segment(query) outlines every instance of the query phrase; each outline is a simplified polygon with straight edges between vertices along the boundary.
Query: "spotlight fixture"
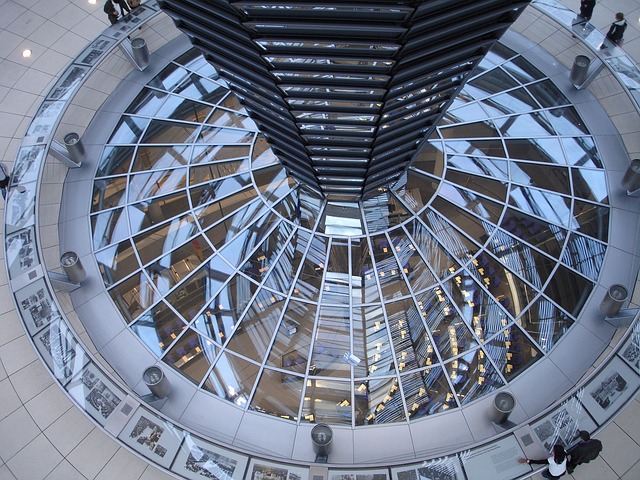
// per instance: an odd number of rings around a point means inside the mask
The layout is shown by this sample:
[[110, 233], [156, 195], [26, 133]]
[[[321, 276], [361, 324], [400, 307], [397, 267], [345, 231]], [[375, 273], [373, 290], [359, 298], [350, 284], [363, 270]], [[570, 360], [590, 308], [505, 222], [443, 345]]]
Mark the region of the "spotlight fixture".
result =
[[32, 53], [32, 50], [28, 48], [22, 51], [22, 55], [24, 58], [28, 58], [31, 57]]

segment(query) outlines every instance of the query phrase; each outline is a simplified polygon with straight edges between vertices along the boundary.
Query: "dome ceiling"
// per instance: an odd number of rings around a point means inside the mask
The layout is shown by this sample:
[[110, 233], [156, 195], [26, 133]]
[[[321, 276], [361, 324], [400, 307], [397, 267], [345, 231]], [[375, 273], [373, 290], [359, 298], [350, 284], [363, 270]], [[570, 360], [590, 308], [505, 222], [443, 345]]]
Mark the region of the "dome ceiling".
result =
[[122, 116], [105, 148], [95, 177], [91, 220], [94, 254], [110, 296], [125, 321], [149, 351], [203, 389], [244, 408], [299, 422], [321, 422], [354, 426], [411, 421], [465, 405], [505, 385], [548, 353], [575, 322], [598, 277], [607, 244], [609, 211], [604, 171], [592, 138], [569, 101], [534, 66], [504, 47], [497, 47], [485, 58], [407, 174], [389, 188], [379, 189], [358, 202], [328, 202], [290, 178], [236, 98], [195, 49], [179, 57], [148, 83]]

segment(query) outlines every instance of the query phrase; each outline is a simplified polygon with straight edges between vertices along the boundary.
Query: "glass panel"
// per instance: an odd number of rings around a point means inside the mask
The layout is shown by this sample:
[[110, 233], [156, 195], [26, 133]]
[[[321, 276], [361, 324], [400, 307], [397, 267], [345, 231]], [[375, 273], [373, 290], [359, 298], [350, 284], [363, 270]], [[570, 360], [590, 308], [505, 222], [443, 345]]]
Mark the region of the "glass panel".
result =
[[380, 301], [376, 279], [376, 275], [373, 268], [373, 263], [368, 243], [366, 239], [352, 239], [352, 254], [351, 252], [352, 264], [353, 304], [366, 303]]
[[[508, 322], [506, 313], [499, 307], [493, 296], [490, 295], [477, 284], [472, 276], [467, 271], [462, 271], [461, 274], [456, 276], [443, 285], [453, 300], [467, 325], [472, 328], [478, 338], [482, 341], [486, 338], [501, 330]], [[501, 296], [501, 303], [507, 297]]]
[[[389, 242], [387, 237], [383, 235], [379, 235], [371, 238], [376, 264], [376, 271], [382, 291], [383, 299], [388, 300], [401, 296], [405, 296], [410, 293], [402, 275], [396, 259], [393, 252], [397, 246]], [[399, 242], [403, 241], [398, 239]]]
[[134, 202], [158, 195], [166, 194], [184, 188], [186, 184], [187, 168], [136, 174], [130, 177], [128, 193], [128, 202]]
[[519, 85], [510, 76], [500, 69], [496, 68], [472, 80], [465, 85], [465, 90], [478, 99], [488, 96], [492, 94], [501, 92], [517, 86]]
[[608, 196], [606, 178], [604, 171], [581, 169], [571, 168], [574, 192], [575, 196], [588, 200], [601, 203], [609, 203]]
[[[208, 202], [205, 194], [202, 198], [206, 207], [197, 210], [196, 215], [203, 231], [223, 218], [243, 206], [248, 205], [244, 210], [236, 212], [240, 216], [242, 212], [253, 212], [263, 207], [262, 202], [251, 204], [251, 201], [257, 197], [255, 190], [249, 188], [230, 196], [214, 202]], [[208, 230], [207, 235], [215, 246], [218, 245], [220, 238], [215, 236], [213, 230]], [[227, 232], [231, 227], [225, 227], [221, 238], [225, 238]], [[237, 226], [233, 231], [237, 231]]]
[[135, 147], [116, 147], [106, 146], [100, 160], [96, 174], [96, 177], [124, 174], [128, 172], [132, 161]]
[[441, 367], [436, 367], [417, 373], [408, 374], [401, 377], [403, 391], [406, 401], [409, 417], [412, 420], [420, 418], [457, 407], [454, 396], [447, 381], [444, 371]]
[[131, 244], [130, 240], [126, 240], [121, 243], [107, 248], [101, 251], [95, 253], [96, 260], [106, 286], [110, 286], [126, 277], [140, 267]]
[[[193, 143], [197, 137], [198, 126], [164, 120], [152, 119], [140, 143], [163, 144], [171, 145], [181, 143]], [[117, 143], [112, 141], [109, 143]]]
[[304, 386], [304, 377], [301, 377], [268, 369], [264, 369], [261, 375], [257, 388], [251, 401], [250, 409], [271, 415], [292, 420], [297, 420], [301, 397], [301, 393]]
[[[249, 228], [239, 233], [235, 234], [235, 238], [231, 239], [232, 234], [231, 230], [227, 235], [227, 239], [225, 244], [221, 249], [221, 253], [229, 262], [232, 266], [237, 267], [241, 266], [244, 262], [248, 254], [268, 236], [269, 231], [273, 228], [276, 223], [281, 221], [280, 217], [273, 213], [269, 213], [258, 219], [252, 221]], [[221, 248], [217, 245], [216, 248]]]
[[516, 115], [508, 117], [499, 118], [494, 120], [503, 135], [509, 137], [533, 137], [555, 135], [556, 133], [547, 119], [540, 111], [528, 114]]
[[307, 254], [304, 260], [303, 266], [293, 292], [294, 296], [307, 299], [312, 300], [317, 298], [321, 287], [322, 279], [326, 267], [327, 245], [327, 239], [319, 236], [314, 236]]
[[162, 169], [187, 165], [192, 151], [192, 147], [187, 145], [174, 145], [161, 147], [147, 146], [139, 146], [135, 156], [134, 164], [132, 172], [144, 172], [155, 169]]
[[410, 286], [413, 291], [419, 291], [433, 285], [436, 280], [434, 276], [418, 253], [411, 239], [407, 237], [403, 229], [397, 229], [390, 232], [391, 243], [394, 247], [399, 262]]
[[228, 90], [217, 83], [194, 74], [190, 74], [190, 77], [183, 82], [176, 88], [174, 92], [183, 96], [209, 103], [216, 104], [228, 94]]
[[273, 267], [270, 274], [265, 282], [266, 286], [283, 293], [288, 293], [296, 277], [298, 269], [308, 245], [310, 238], [310, 234], [304, 230], [297, 229], [289, 241], [283, 244], [283, 251], [277, 262]]
[[[501, 231], [497, 231], [487, 246], [490, 250], [502, 263], [525, 279], [534, 286], [539, 289], [547, 280], [556, 263], [555, 261], [530, 248], [517, 239]], [[486, 273], [490, 277], [495, 273], [490, 270], [494, 267], [489, 267]]]
[[230, 176], [239, 173], [249, 172], [250, 164], [249, 159], [242, 159], [244, 160], [223, 162], [198, 166], [191, 166], [189, 169], [189, 185], [195, 185], [211, 181], [217, 179]]
[[285, 298], [262, 289], [252, 302], [239, 327], [235, 329], [227, 348], [239, 354], [261, 363], [267, 351], [281, 314]]
[[[453, 253], [460, 262], [466, 263], [471, 256], [478, 251], [478, 246], [457, 230], [449, 223], [449, 219], [444, 218], [430, 209], [426, 209], [421, 216], [421, 219], [428, 225], [430, 229], [438, 239], [449, 251]], [[481, 241], [486, 241], [495, 227], [488, 222], [484, 221], [480, 221], [475, 217], [457, 208], [452, 210], [450, 217], [452, 221], [470, 237]], [[413, 237], [418, 224], [417, 222], [410, 222], [405, 225], [405, 227]]]
[[560, 265], [554, 274], [551, 280], [545, 289], [545, 294], [552, 299], [576, 319], [595, 285], [581, 276]]
[[549, 352], [562, 335], [570, 328], [573, 322], [567, 314], [563, 312], [556, 306], [546, 298], [540, 296], [517, 322], [537, 343], [544, 352]]
[[453, 167], [467, 173], [473, 174], [486, 175], [501, 180], [509, 180], [508, 163], [506, 160], [498, 159], [493, 159], [477, 157], [471, 157], [459, 155], [449, 156], [447, 163], [449, 168]]
[[[253, 132], [249, 132], [242, 130], [214, 127], [208, 127], [204, 126], [198, 137], [198, 143], [248, 143], [252, 141], [255, 135]], [[177, 144], [181, 140], [176, 140]]]
[[350, 330], [350, 320], [348, 307], [337, 307], [321, 306], [313, 347], [312, 366], [310, 370], [310, 374], [318, 376], [350, 377], [350, 365], [343, 358], [344, 353], [351, 351]]
[[216, 108], [206, 123], [220, 126], [224, 126], [248, 129], [256, 129], [254, 122], [247, 116], [231, 112], [220, 108]]
[[518, 56], [501, 65], [501, 67], [517, 79], [521, 83], [527, 83], [544, 78], [546, 76], [530, 63], [522, 57]]
[[153, 283], [161, 294], [165, 294], [172, 288], [190, 274], [194, 269], [198, 268], [213, 255], [213, 251], [204, 237], [199, 235], [172, 252], [160, 258], [148, 266], [146, 270]]
[[349, 248], [348, 241], [343, 239], [334, 238], [332, 242], [328, 258], [327, 270], [324, 283], [322, 298], [323, 303], [343, 304], [348, 305], [351, 294], [351, 285], [349, 271]]
[[191, 161], [192, 164], [204, 164], [214, 162], [241, 158], [243, 159], [248, 157], [250, 152], [250, 146], [240, 145], [225, 145], [205, 146], [197, 145], [193, 147], [193, 157]]
[[153, 116], [157, 110], [165, 100], [168, 95], [164, 92], [148, 88], [144, 88], [137, 96], [125, 111], [125, 113], [130, 113], [145, 116]]
[[530, 138], [522, 139], [504, 139], [510, 158], [526, 160], [537, 162], [565, 165], [565, 157], [562, 149], [559, 140], [555, 138], [540, 138], [536, 139]]
[[588, 134], [589, 132], [584, 123], [573, 106], [568, 106], [549, 110], [544, 112], [547, 117], [558, 133], [560, 135], [575, 135]]
[[573, 229], [604, 242], [608, 242], [608, 236], [610, 213], [610, 208], [603, 206], [574, 200], [574, 211], [572, 225]]
[[370, 233], [376, 232], [382, 230], [398, 225], [410, 217], [409, 213], [389, 191], [385, 193], [362, 201], [362, 208], [365, 222]]
[[464, 141], [460, 140], [456, 141], [452, 140], [446, 141], [445, 144], [447, 151], [454, 154], [456, 153], [461, 154], [494, 157], [506, 157], [502, 142], [498, 139], [495, 140], [472, 140]]
[[566, 237], [566, 231], [559, 227], [508, 208], [500, 226], [505, 230], [511, 233], [516, 237], [525, 241], [546, 253], [555, 258], [559, 258], [562, 246]]
[[127, 177], [123, 176], [106, 180], [96, 180], [94, 183], [91, 212], [95, 212], [125, 204], [126, 200], [124, 196], [127, 184]]
[[[463, 173], [455, 170], [447, 170], [446, 180], [457, 185], [461, 189], [468, 189], [486, 196], [498, 201], [504, 202], [506, 197], [507, 189], [506, 182], [502, 182], [479, 176], [473, 175], [468, 172]], [[443, 184], [443, 192], [447, 185]], [[468, 192], [467, 196], [474, 196]], [[482, 198], [477, 200], [481, 202]]]
[[240, 269], [240, 271], [254, 280], [259, 283], [271, 272], [276, 259], [279, 254], [281, 249], [286, 250], [288, 244], [288, 240], [293, 227], [285, 222], [281, 222], [276, 227], [262, 243], [254, 253], [248, 258], [246, 263]]
[[602, 161], [595, 145], [594, 140], [590, 137], [578, 137], [574, 138], [562, 138], [561, 141], [565, 151], [568, 164], [582, 167], [591, 168], [603, 168]]
[[544, 108], [551, 108], [560, 105], [566, 105], [571, 103], [568, 100], [553, 83], [550, 79], [545, 80], [528, 85], [527, 88], [539, 104]]
[[203, 388], [242, 407], [247, 403], [254, 384], [258, 375], [260, 366], [224, 351], [217, 360], [214, 368], [208, 376], [203, 385]]
[[435, 289], [417, 296], [418, 304], [424, 318], [427, 323], [434, 342], [437, 346], [441, 356], [444, 359], [455, 356], [478, 344], [465, 324], [464, 319], [459, 316], [447, 294], [440, 288], [436, 287]]
[[[447, 253], [437, 241], [435, 236], [427, 229], [419, 223], [415, 222], [413, 230], [411, 233], [419, 251], [425, 256], [427, 264], [431, 266], [435, 271], [436, 275], [441, 278], [445, 276], [459, 268], [459, 264]], [[431, 218], [432, 212], [426, 210], [422, 216], [426, 214]]]
[[393, 362], [393, 353], [391, 349], [387, 331], [387, 326], [381, 306], [356, 307], [352, 311], [353, 318], [352, 322], [354, 353], [362, 361], [353, 367], [355, 377], [387, 375], [396, 371]]
[[571, 203], [570, 198], [533, 188], [523, 187], [518, 187], [513, 184], [510, 193], [510, 204], [530, 213], [560, 224], [568, 227], [571, 214]]
[[563, 251], [562, 262], [578, 271], [595, 282], [598, 278], [601, 270], [606, 249], [605, 245], [588, 237], [572, 233], [569, 237], [565, 250]]
[[128, 116], [124, 116], [118, 123], [111, 137], [107, 143], [112, 144], [133, 144], [137, 142], [149, 122], [149, 119]]
[[268, 365], [277, 367], [304, 375], [306, 371], [314, 329], [317, 306], [313, 304], [309, 304], [291, 300], [288, 305], [279, 328], [273, 345], [267, 361]]
[[[150, 230], [133, 238], [134, 243], [143, 264], [146, 264], [160, 257], [165, 253], [181, 245], [195, 234], [197, 230], [193, 216], [188, 214]], [[204, 243], [199, 248], [207, 248], [208, 244]]]
[[519, 88], [496, 95], [482, 100], [482, 104], [490, 116], [500, 116], [505, 114], [520, 113], [524, 113], [539, 108], [538, 104], [524, 88]]
[[513, 325], [506, 328], [498, 335], [484, 345], [485, 350], [494, 362], [507, 381], [511, 381], [517, 376], [537, 361], [542, 358], [541, 353], [525, 335], [520, 330], [517, 326]]
[[447, 183], [443, 183], [439, 192], [440, 196], [435, 198], [432, 203], [432, 207], [438, 210], [445, 218], [449, 218], [458, 208], [447, 201], [448, 200], [474, 213], [481, 218], [497, 224], [504, 207], [488, 199], [480, 197], [469, 191]]
[[351, 392], [351, 383], [318, 379], [308, 379], [302, 411], [302, 416], [306, 421], [319, 423], [340, 424], [344, 424], [351, 425], [352, 419]]
[[146, 276], [140, 273], [138, 273], [110, 290], [109, 293], [114, 303], [128, 323], [137, 318], [141, 313], [158, 300], [157, 296]]
[[445, 365], [447, 373], [455, 390], [460, 404], [464, 405], [503, 386], [504, 384], [498, 373], [489, 361], [487, 356], [482, 349], [478, 349], [450, 362]]
[[400, 197], [414, 212], [421, 210], [435, 194], [438, 186], [439, 182], [434, 181], [429, 177], [421, 174], [411, 169], [406, 176], [406, 183], [399, 184], [394, 185], [394, 193]]
[[421, 319], [421, 315], [411, 298], [399, 301], [385, 304], [390, 334], [395, 352], [398, 372], [406, 372], [424, 366], [431, 365], [433, 360], [437, 361], [433, 352], [433, 346]]
[[567, 195], [571, 195], [571, 183], [569, 177], [569, 172], [567, 168], [555, 167], [544, 165], [531, 164], [522, 162], [511, 162], [511, 177], [512, 181], [523, 185], [535, 187]]
[[169, 308], [167, 304], [161, 302], [152, 309], [143, 314], [131, 327], [132, 329], [151, 350], [158, 358], [168, 348], [186, 327], [185, 323]]
[[443, 138], [447, 139], [460, 138], [471, 138], [494, 137], [498, 137], [500, 136], [493, 123], [491, 120], [484, 120], [473, 123], [469, 123], [441, 128], [439, 131]]
[[93, 249], [97, 250], [112, 243], [120, 242], [130, 235], [126, 219], [126, 215], [122, 215], [125, 210], [121, 208], [91, 216], [91, 221], [93, 233]]
[[404, 406], [398, 384], [398, 378], [387, 378], [371, 379], [361, 382], [357, 382], [354, 386], [354, 395], [356, 418], [356, 425], [368, 425], [379, 424], [403, 421], [406, 418]]
[[178, 370], [184, 375], [195, 383], [199, 384], [214, 360], [217, 353], [217, 349], [213, 343], [205, 338], [198, 335], [195, 331], [188, 329], [178, 340], [163, 359], [164, 362]]
[[160, 224], [167, 220], [181, 215], [190, 210], [188, 195], [184, 191], [179, 193], [167, 195], [133, 205], [127, 208], [130, 226], [133, 235], [152, 226]]
[[170, 95], [164, 103], [160, 107], [155, 116], [157, 118], [180, 120], [198, 123], [202, 123], [209, 114], [211, 110], [210, 106], [183, 98], [178, 96]]

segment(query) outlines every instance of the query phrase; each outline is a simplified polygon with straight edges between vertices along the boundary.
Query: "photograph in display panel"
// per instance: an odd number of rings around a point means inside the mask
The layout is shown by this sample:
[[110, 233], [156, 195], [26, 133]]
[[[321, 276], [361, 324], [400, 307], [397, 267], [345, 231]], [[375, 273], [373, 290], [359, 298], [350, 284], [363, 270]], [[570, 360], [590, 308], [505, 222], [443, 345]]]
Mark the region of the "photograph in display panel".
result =
[[16, 301], [21, 312], [27, 328], [30, 334], [34, 334], [53, 322], [61, 320], [61, 316], [55, 303], [48, 290], [44, 280], [40, 278], [17, 292], [16, 293]]
[[546, 451], [551, 451], [554, 445], [558, 443], [565, 447], [571, 446], [577, 442], [577, 435], [580, 430], [585, 430], [590, 432], [595, 430], [596, 425], [585, 410], [581, 401], [585, 393], [583, 389], [567, 400], [560, 406], [531, 425], [532, 429], [540, 442], [544, 447]]
[[192, 479], [235, 480], [242, 480], [248, 459], [244, 456], [217, 446], [188, 434], [181, 447], [171, 470], [184, 477]]
[[74, 376], [80, 373], [85, 365], [90, 361], [82, 347], [79, 344], [65, 322], [60, 319], [56, 319], [46, 328], [35, 335], [34, 340], [36, 346], [51, 369], [55, 377], [64, 385]]
[[271, 463], [257, 459], [253, 459], [249, 467], [249, 473], [248, 480], [308, 480], [308, 469], [300, 467], [283, 464]]
[[171, 464], [179, 448], [184, 432], [177, 429], [171, 424], [142, 408], [139, 408], [122, 431], [119, 436], [125, 443], [144, 456], [161, 465], [168, 468]]
[[329, 470], [329, 480], [388, 480], [389, 478], [387, 470], [364, 470], [356, 472], [351, 472], [343, 470]]
[[585, 393], [582, 399], [583, 404], [594, 419], [600, 424], [604, 423], [607, 419], [614, 415], [623, 404], [633, 395], [640, 385], [640, 376], [626, 364], [627, 363], [618, 357], [614, 357], [609, 364], [584, 387]]
[[126, 394], [112, 383], [92, 362], [85, 366], [80, 375], [76, 377], [68, 384], [66, 388], [71, 397], [75, 399], [86, 412], [102, 425], [105, 425], [108, 418], [115, 410]]
[[640, 374], [640, 323], [637, 323], [633, 328], [627, 340], [618, 353], [636, 372]]
[[392, 470], [393, 480], [460, 480], [464, 479], [460, 462], [457, 456], [450, 456], [422, 462], [422, 463], [409, 466], [401, 467]]
[[13, 280], [20, 275], [30, 270], [40, 263], [38, 257], [36, 249], [34, 228], [32, 227], [15, 232], [6, 236], [6, 257], [10, 276]]

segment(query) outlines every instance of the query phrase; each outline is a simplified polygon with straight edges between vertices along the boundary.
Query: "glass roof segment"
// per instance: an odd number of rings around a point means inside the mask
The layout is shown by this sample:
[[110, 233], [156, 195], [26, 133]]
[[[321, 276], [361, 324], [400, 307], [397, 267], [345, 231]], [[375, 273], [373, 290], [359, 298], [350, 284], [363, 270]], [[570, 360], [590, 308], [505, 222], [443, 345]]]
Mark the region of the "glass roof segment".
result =
[[[183, 55], [150, 81], [122, 116], [103, 151], [94, 180], [91, 214], [94, 254], [110, 296], [129, 328], [152, 354], [197, 387], [238, 407], [298, 422], [320, 422], [352, 426], [408, 422], [464, 406], [507, 384], [551, 351], [573, 325], [596, 281], [607, 248], [609, 208], [601, 159], [578, 114], [544, 76], [521, 57], [502, 47], [493, 50], [405, 175], [389, 187], [381, 187], [359, 201], [328, 200], [289, 177], [253, 121], [196, 52]], [[321, 120], [351, 122], [336, 112]], [[332, 169], [332, 151], [317, 160]]]

